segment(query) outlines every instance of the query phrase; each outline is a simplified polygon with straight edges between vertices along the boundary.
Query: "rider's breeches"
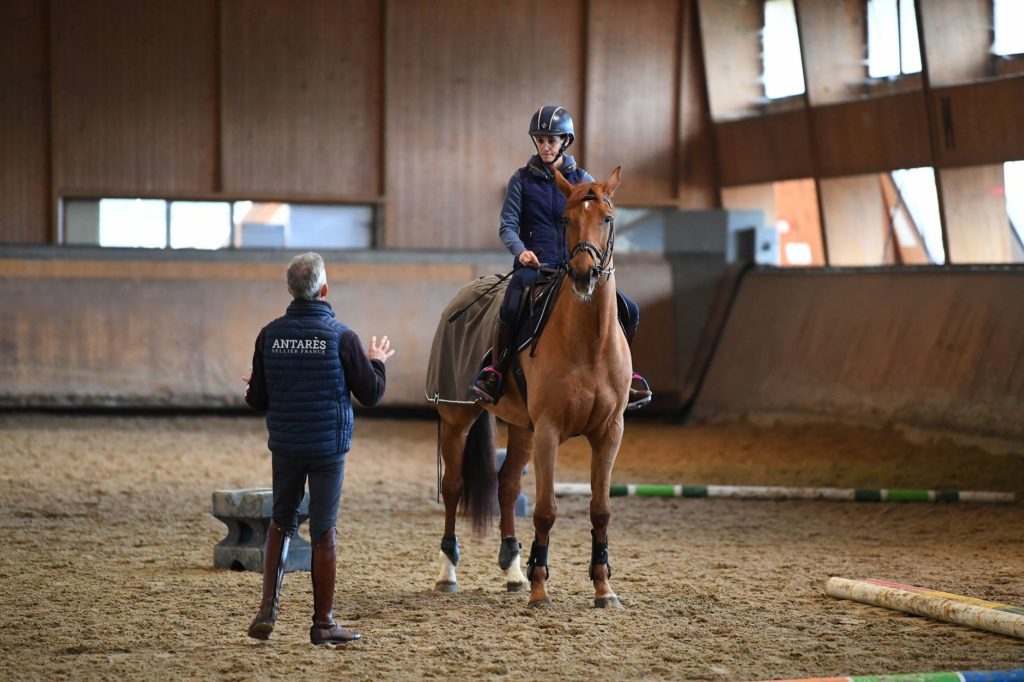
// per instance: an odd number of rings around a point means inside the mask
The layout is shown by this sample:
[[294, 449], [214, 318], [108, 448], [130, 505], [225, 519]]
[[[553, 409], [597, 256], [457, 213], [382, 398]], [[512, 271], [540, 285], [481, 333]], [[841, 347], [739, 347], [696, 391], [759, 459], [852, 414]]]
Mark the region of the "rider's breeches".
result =
[[499, 313], [500, 320], [511, 327], [515, 325], [519, 304], [527, 287], [532, 286], [539, 276], [540, 271], [533, 268], [523, 266], [514, 269], [506, 289]]
[[620, 320], [622, 321], [627, 339], [631, 343], [639, 323], [640, 310], [637, 304], [620, 290], [616, 290], [619, 315]]
[[315, 542], [336, 525], [344, 473], [345, 456], [308, 458], [274, 455], [272, 459], [273, 479], [273, 519], [287, 531], [294, 533], [298, 526], [300, 505], [308, 478], [310, 538]]

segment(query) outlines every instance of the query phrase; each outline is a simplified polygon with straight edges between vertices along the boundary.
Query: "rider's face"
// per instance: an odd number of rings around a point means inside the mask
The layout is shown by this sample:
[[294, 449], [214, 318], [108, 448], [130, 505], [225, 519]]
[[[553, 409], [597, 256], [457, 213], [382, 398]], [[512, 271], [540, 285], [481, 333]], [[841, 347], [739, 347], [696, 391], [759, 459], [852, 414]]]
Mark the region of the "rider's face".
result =
[[557, 135], [537, 135], [533, 137], [539, 156], [544, 163], [549, 164], [553, 162], [557, 157], [563, 141], [563, 136]]

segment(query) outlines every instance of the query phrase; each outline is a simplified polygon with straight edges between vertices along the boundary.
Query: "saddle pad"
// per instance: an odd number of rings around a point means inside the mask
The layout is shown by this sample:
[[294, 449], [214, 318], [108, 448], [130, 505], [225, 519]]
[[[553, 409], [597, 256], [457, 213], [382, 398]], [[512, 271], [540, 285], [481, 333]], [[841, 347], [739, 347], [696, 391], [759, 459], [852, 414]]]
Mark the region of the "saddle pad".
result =
[[[502, 281], [498, 275], [489, 275], [477, 278], [463, 287], [444, 310], [434, 336], [428, 362], [425, 387], [425, 396], [429, 402], [470, 403], [476, 402], [469, 387], [490, 352], [493, 329], [507, 286], [508, 278]], [[469, 306], [455, 321], [449, 322], [450, 316]], [[475, 299], [492, 286], [492, 290], [474, 303]]]

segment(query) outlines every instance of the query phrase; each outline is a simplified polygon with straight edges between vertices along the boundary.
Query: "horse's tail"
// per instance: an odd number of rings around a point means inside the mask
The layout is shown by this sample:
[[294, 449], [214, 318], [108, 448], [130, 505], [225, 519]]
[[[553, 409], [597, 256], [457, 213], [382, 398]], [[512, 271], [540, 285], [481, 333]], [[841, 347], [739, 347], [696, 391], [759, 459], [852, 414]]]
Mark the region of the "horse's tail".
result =
[[481, 535], [490, 528], [493, 515], [493, 506], [497, 491], [497, 478], [495, 464], [495, 418], [488, 412], [483, 410], [471, 427], [468, 434], [462, 460], [463, 495], [461, 502], [463, 512], [469, 519], [475, 534]]

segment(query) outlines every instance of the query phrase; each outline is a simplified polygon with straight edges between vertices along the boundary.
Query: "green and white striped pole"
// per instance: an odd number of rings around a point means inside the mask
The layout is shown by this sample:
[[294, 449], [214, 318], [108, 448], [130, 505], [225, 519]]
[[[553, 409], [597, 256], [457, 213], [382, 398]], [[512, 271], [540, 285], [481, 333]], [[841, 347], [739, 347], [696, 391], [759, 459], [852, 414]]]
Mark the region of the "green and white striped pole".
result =
[[[1014, 493], [1008, 492], [908, 489], [868, 489], [813, 487], [749, 486], [712, 485], [703, 486], [674, 484], [612, 484], [609, 493], [613, 497], [634, 496], [643, 497], [763, 499], [768, 500], [795, 499], [815, 499], [870, 502], [973, 502], [1012, 503], [1015, 498]], [[591, 496], [591, 489], [588, 483], [555, 483], [555, 494], [561, 496]]]

